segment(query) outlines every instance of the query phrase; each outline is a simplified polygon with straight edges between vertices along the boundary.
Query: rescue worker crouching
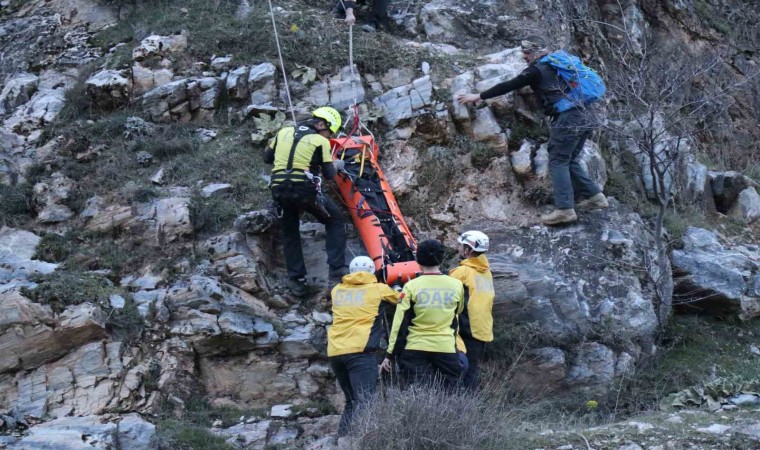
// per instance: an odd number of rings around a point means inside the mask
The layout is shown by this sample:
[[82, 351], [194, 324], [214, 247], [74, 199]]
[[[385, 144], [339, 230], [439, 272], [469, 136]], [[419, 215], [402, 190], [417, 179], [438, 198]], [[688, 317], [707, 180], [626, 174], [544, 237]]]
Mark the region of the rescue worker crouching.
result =
[[386, 357], [381, 366], [383, 371], [390, 371], [394, 359], [398, 357], [402, 375], [411, 383], [429, 383], [440, 382], [444, 388], [452, 389], [459, 385], [464, 368], [457, 352], [458, 317], [464, 306], [464, 289], [461, 281], [441, 273], [439, 267], [445, 257], [445, 248], [442, 243], [434, 240], [425, 240], [418, 245], [416, 259], [424, 273], [405, 284], [401, 296], [401, 300], [395, 314]]
[[343, 435], [347, 433], [357, 406], [369, 400], [374, 396], [378, 375], [377, 361], [374, 353], [379, 347], [381, 339], [386, 338], [385, 308], [395, 306], [398, 302], [399, 294], [385, 283], [378, 283], [374, 274], [375, 268], [373, 260], [366, 256], [353, 258], [349, 267], [350, 273], [342, 278], [342, 282], [333, 289], [331, 294], [333, 322], [328, 331], [328, 355], [331, 366], [345, 395], [346, 403], [337, 434]]
[[488, 260], [485, 254], [489, 248], [489, 240], [486, 234], [479, 231], [468, 231], [461, 234], [458, 239], [460, 255], [463, 259], [458, 267], [451, 270], [449, 275], [459, 280], [464, 284], [465, 296], [464, 308], [459, 317], [459, 333], [466, 347], [469, 366], [463, 377], [463, 385], [466, 389], [473, 390], [478, 389], [480, 363], [484, 355], [486, 343], [493, 341], [493, 319], [492, 312], [495, 293], [493, 285], [493, 279]]
[[331, 279], [339, 279], [346, 271], [345, 257], [346, 241], [345, 220], [340, 209], [329, 199], [318, 192], [319, 183], [314, 182], [320, 172], [325, 179], [332, 179], [345, 163], [340, 160], [332, 161], [329, 137], [341, 128], [341, 116], [334, 108], [322, 107], [313, 111], [311, 119], [300, 124], [296, 127], [283, 127], [268, 146], [264, 154], [264, 163], [273, 164], [270, 187], [273, 199], [281, 209], [281, 218], [283, 249], [288, 275], [288, 286], [295, 295], [302, 296], [307, 293], [305, 265], [300, 237], [300, 217], [303, 212], [309, 213], [326, 226], [326, 248]]

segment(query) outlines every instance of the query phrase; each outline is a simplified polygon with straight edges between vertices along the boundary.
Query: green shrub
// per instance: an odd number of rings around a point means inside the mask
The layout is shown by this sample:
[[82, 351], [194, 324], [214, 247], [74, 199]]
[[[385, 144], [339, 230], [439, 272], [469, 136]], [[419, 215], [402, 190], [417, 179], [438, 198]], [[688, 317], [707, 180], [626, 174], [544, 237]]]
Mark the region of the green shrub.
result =
[[44, 261], [56, 263], [64, 261], [79, 250], [79, 244], [78, 246], [79, 237], [78, 233], [74, 231], [69, 231], [62, 235], [57, 233], [49, 232], [43, 234], [40, 241], [37, 246], [34, 258]]
[[548, 139], [548, 130], [534, 123], [523, 120], [518, 120], [511, 124], [508, 144], [509, 148], [515, 151], [519, 148], [523, 140], [527, 139], [531, 141], [536, 142]]
[[222, 197], [204, 198], [200, 196], [196, 196], [191, 199], [190, 210], [190, 216], [193, 227], [196, 233], [216, 233], [227, 228], [231, 227], [234, 220], [240, 212], [231, 202]]
[[127, 346], [135, 344], [141, 337], [145, 322], [131, 296], [125, 297], [125, 304], [123, 308], [117, 309], [112, 309], [108, 315], [107, 324], [108, 331], [115, 340], [124, 342]]
[[0, 226], [6, 226], [17, 227], [22, 225], [31, 220], [34, 215], [33, 200], [33, 186], [28, 183], [25, 183], [13, 186], [8, 186], [4, 184], [0, 184], [0, 211]]
[[175, 420], [169, 419], [158, 423], [155, 436], [152, 443], [159, 450], [234, 450], [234, 447], [226, 443], [224, 438], [213, 435], [208, 429]]
[[51, 306], [54, 312], [59, 313], [69, 306], [89, 302], [103, 305], [108, 304], [108, 297], [117, 291], [103, 279], [89, 274], [60, 271], [56, 271], [51, 274], [32, 276], [31, 280], [39, 284], [33, 289], [24, 288], [21, 293], [35, 302]]

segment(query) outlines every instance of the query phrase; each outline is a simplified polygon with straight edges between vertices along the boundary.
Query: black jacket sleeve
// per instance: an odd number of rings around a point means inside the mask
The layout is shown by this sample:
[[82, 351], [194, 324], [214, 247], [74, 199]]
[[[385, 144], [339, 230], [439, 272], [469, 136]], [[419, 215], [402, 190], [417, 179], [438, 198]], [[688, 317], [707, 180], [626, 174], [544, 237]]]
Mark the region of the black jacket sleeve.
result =
[[480, 94], [481, 99], [485, 100], [506, 94], [517, 89], [530, 85], [536, 85], [540, 82], [541, 72], [534, 65], [530, 65], [515, 77], [507, 81], [498, 84]]
[[337, 173], [337, 171], [332, 161], [328, 161], [330, 162], [323, 162], [321, 165], [321, 169], [323, 178], [330, 180], [334, 178]]
[[343, 4], [346, 10], [349, 9], [356, 9], [356, 1], [346, 0], [343, 3]]

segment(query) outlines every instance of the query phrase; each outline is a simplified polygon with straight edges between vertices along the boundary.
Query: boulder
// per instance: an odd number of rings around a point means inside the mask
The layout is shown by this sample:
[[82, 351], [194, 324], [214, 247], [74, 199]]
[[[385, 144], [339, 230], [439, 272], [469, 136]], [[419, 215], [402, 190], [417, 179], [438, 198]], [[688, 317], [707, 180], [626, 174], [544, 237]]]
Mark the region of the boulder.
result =
[[171, 82], [174, 76], [172, 69], [164, 68], [152, 69], [144, 66], [138, 62], [135, 62], [131, 69], [132, 83], [135, 95], [140, 95], [158, 86], [162, 86]]
[[[494, 322], [510, 327], [516, 324], [527, 324], [546, 342], [562, 342], [562, 352], [543, 346], [533, 350], [522, 375], [521, 384], [533, 392], [571, 385], [576, 388], [607, 389], [614, 376], [615, 352], [626, 351], [637, 358], [651, 353], [660, 320], [667, 317], [670, 298], [669, 272], [661, 276], [649, 262], [656, 259], [654, 239], [647, 225], [635, 214], [625, 209], [613, 200], [608, 210], [595, 212], [579, 223], [568, 228], [558, 229], [542, 227], [503, 229], [482, 227], [492, 240], [489, 259], [494, 277]], [[543, 366], [550, 375], [544, 379], [529, 375], [541, 371]], [[642, 274], [629, 267], [648, 267], [649, 274]], [[665, 298], [664, 305], [657, 302], [656, 290]], [[621, 339], [633, 348], [620, 348]], [[610, 260], [626, 262], [619, 265], [608, 264]]]
[[155, 231], [157, 241], [161, 243], [173, 242], [183, 236], [194, 233], [190, 217], [190, 199], [182, 197], [170, 197], [156, 201], [152, 208], [150, 215], [155, 221], [156, 226]]
[[376, 106], [382, 109], [384, 113], [384, 119], [391, 127], [395, 127], [402, 120], [411, 118], [424, 112], [426, 108], [432, 105], [432, 97], [433, 87], [429, 75], [415, 80], [410, 84], [395, 88], [383, 94], [375, 99]]
[[270, 428], [271, 421], [267, 420], [251, 423], [243, 423], [224, 429], [212, 429], [212, 433], [225, 438], [227, 443], [236, 447], [248, 449], [262, 449], [266, 447], [268, 433]]
[[274, 78], [276, 73], [276, 69], [274, 65], [270, 63], [263, 63], [259, 65], [251, 67], [248, 77], [247, 83], [250, 93], [250, 103], [256, 105], [271, 105], [275, 98], [277, 93]]
[[340, 111], [344, 110], [354, 104], [354, 97], [355, 95], [357, 104], [365, 102], [366, 95], [358, 69], [354, 65], [353, 75], [350, 65], [341, 69], [338, 73], [324, 81], [314, 83], [309, 90], [306, 99], [309, 104], [316, 106], [329, 105]]
[[[55, 320], [51, 320], [50, 316], [43, 314], [35, 320], [26, 322], [24, 315], [18, 315], [20, 322], [10, 323], [0, 332], [0, 373], [22, 369], [29, 370], [61, 357], [77, 346], [106, 336], [105, 325], [106, 316], [97, 306], [86, 303], [69, 307]], [[12, 300], [11, 308], [16, 311], [47, 311], [44, 307], [29, 305], [30, 301], [16, 294], [5, 292], [3, 298], [10, 296]]]
[[239, 100], [246, 99], [249, 93], [248, 86], [248, 78], [250, 71], [250, 67], [246, 66], [236, 68], [229, 73], [226, 79], [226, 87], [229, 98]]
[[127, 228], [134, 218], [131, 206], [111, 205], [101, 210], [96, 208], [91, 209], [85, 217], [90, 216], [91, 218], [85, 227], [89, 231], [102, 232], [117, 229]]
[[201, 197], [207, 198], [220, 195], [226, 193], [230, 192], [232, 189], [232, 185], [227, 183], [215, 183], [204, 186], [201, 191]]
[[467, 106], [459, 104], [456, 98], [458, 94], [465, 93], [471, 93], [475, 90], [474, 85], [474, 75], [472, 71], [468, 71], [459, 75], [453, 79], [451, 87], [452, 96], [453, 120], [467, 130], [470, 124], [470, 114]]
[[131, 87], [131, 80], [125, 76], [124, 71], [110, 70], [102, 70], [89, 78], [85, 84], [87, 94], [93, 103], [105, 109], [113, 109], [127, 104], [129, 100]]
[[53, 272], [59, 265], [32, 259], [41, 238], [28, 231], [5, 227], [0, 228], [0, 229], [0, 281], [19, 279], [24, 280], [28, 275], [33, 273], [48, 274]]
[[142, 40], [140, 45], [133, 50], [132, 56], [135, 61], [141, 61], [148, 58], [155, 57], [164, 58], [184, 51], [187, 47], [187, 36], [183, 34], [176, 34], [178, 35], [167, 36], [151, 35]]
[[760, 217], [760, 196], [754, 187], [748, 187], [740, 192], [736, 202], [730, 213], [734, 216], [738, 217], [744, 220], [748, 223], [752, 223]]
[[707, 230], [689, 227], [683, 239], [684, 249], [674, 250], [672, 254], [675, 286], [677, 295], [675, 303], [688, 303], [717, 314], [738, 314], [740, 318], [747, 319], [760, 315], [760, 298], [752, 289], [754, 279], [760, 271], [760, 252], [747, 249], [735, 249], [722, 245], [715, 234]]
[[0, 93], [0, 116], [11, 112], [21, 105], [29, 101], [37, 89], [39, 79], [36, 75], [28, 73], [20, 73], [8, 80]]
[[507, 148], [507, 136], [502, 130], [490, 108], [480, 108], [475, 111], [475, 117], [472, 123], [472, 132], [474, 140], [478, 142], [483, 142], [498, 150], [502, 153], [506, 152]]
[[723, 214], [728, 214], [731, 209], [734, 205], [740, 193], [748, 187], [747, 179], [740, 173], [731, 171], [727, 172], [713, 172], [711, 171], [707, 173], [710, 181], [716, 209]]
[[135, 413], [122, 416], [109, 415], [101, 416], [67, 417], [60, 418], [31, 427], [26, 435], [10, 448], [19, 450], [44, 449], [69, 450], [81, 450], [95, 448], [120, 448], [134, 450], [149, 450], [154, 448], [151, 442], [155, 433], [155, 426], [141, 418]]
[[532, 171], [531, 155], [533, 146], [529, 141], [523, 141], [518, 151], [512, 152], [510, 157], [511, 159], [512, 168], [516, 175], [520, 177], [526, 177], [530, 175]]
[[526, 392], [535, 395], [540, 395], [560, 388], [567, 374], [567, 366], [564, 352], [560, 349], [548, 347], [533, 349], [526, 353], [524, 360], [519, 362], [519, 364], [516, 368], [513, 376], [510, 380], [510, 385], [514, 386], [517, 390]]

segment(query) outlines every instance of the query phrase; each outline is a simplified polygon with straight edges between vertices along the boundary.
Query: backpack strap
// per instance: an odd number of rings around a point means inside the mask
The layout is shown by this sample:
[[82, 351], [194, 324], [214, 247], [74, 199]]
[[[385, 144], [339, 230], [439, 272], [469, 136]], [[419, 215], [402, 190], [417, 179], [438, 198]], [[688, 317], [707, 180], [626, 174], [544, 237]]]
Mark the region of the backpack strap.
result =
[[[293, 162], [296, 151], [296, 149], [302, 138], [308, 135], [317, 133], [315, 129], [309, 126], [305, 125], [300, 125], [294, 132], [293, 142], [291, 147], [289, 153], [287, 164], [285, 169], [281, 169], [273, 171], [273, 173], [277, 173], [284, 172], [288, 174], [293, 173]], [[299, 172], [303, 170], [297, 169]]]

